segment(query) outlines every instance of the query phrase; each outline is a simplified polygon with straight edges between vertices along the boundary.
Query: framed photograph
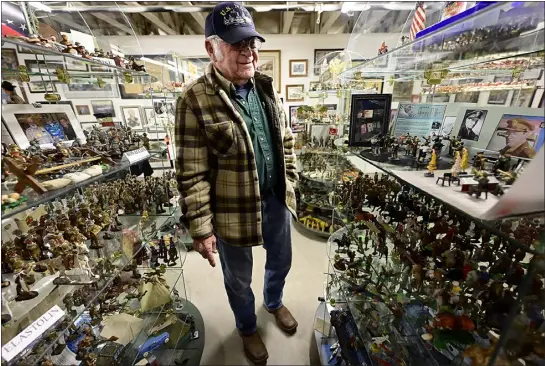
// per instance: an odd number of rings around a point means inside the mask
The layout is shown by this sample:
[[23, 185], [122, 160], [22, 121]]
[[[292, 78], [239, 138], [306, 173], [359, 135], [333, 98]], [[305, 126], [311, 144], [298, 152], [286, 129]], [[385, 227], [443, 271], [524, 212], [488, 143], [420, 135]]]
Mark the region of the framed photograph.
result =
[[300, 106], [301, 105], [292, 106], [294, 105], [290, 106], [289, 107], [289, 121], [290, 127], [297, 123], [297, 111]]
[[380, 134], [385, 135], [388, 131], [389, 120], [391, 115], [391, 110], [392, 94], [357, 94], [352, 95], [349, 134], [349, 146], [371, 146], [371, 140], [375, 138]]
[[544, 130], [545, 118], [542, 116], [533, 116], [504, 114], [500, 120], [489, 143], [486, 148], [488, 150], [497, 151], [503, 154], [509, 154], [513, 157], [525, 158], [530, 159], [534, 157], [536, 153], [542, 146], [544, 141], [545, 129]]
[[105, 83], [102, 87], [98, 85], [96, 78], [86, 77], [73, 77], [69, 84], [59, 84], [65, 94], [66, 95], [70, 95], [71, 98], [79, 99], [80, 98], [115, 98], [120, 96], [116, 85], [112, 79], [102, 79]]
[[93, 114], [94, 115], [98, 118], [109, 117], [115, 117], [115, 113], [113, 105], [113, 102], [110, 100], [92, 100], [91, 103]]
[[287, 102], [298, 101], [304, 101], [304, 85], [302, 84], [299, 84], [295, 85], [286, 85], [286, 100]]
[[321, 91], [320, 82], [318, 81], [310, 81], [309, 84], [309, 91]]
[[461, 93], [456, 93], [455, 96], [455, 100], [453, 100], [457, 103], [459, 102], [462, 103], [478, 103], [479, 97], [480, 92], [463, 92]]
[[121, 106], [121, 112], [125, 121], [125, 125], [129, 127], [134, 130], [143, 130], [144, 127], [140, 110], [140, 106]]
[[69, 105], [48, 104], [37, 108], [30, 104], [26, 105], [16, 104], [18, 105], [4, 105], [2, 108], [3, 116], [6, 126], [14, 140], [22, 150], [29, 147], [31, 140], [37, 139], [41, 145], [52, 146], [56, 139], [65, 141], [74, 140], [77, 136], [84, 144], [86, 140], [81, 127], [73, 111]]
[[478, 109], [467, 109], [465, 112], [460, 129], [457, 136], [458, 138], [467, 140], [478, 141], [481, 130], [487, 115], [488, 110]]
[[[24, 60], [24, 61], [29, 73], [54, 73], [57, 67], [64, 68], [64, 64], [63, 60], [48, 59], [47, 62], [43, 60], [29, 59]], [[56, 81], [56, 76], [55, 79]]]
[[69, 71], [82, 71], [87, 72], [88, 70], [88, 65], [86, 62], [67, 58], [66, 61], [66, 69]]
[[17, 71], [19, 66], [18, 58], [17, 57], [17, 53], [15, 49], [7, 48], [2, 48], [1, 57], [2, 71], [5, 72], [6, 70], [10, 70]]
[[110, 72], [112, 69], [108, 66], [104, 65], [90, 64], [89, 67], [90, 65], [89, 71], [94, 72]]
[[267, 50], [265, 51], [259, 51], [259, 60], [257, 66], [257, 71], [266, 75], [273, 78], [275, 88], [278, 92], [281, 87], [281, 50]]
[[535, 91], [535, 89], [516, 89], [513, 94], [513, 96], [511, 102], [511, 107], [529, 107]]
[[489, 92], [488, 104], [499, 105], [504, 105], [507, 101], [507, 99], [509, 95], [509, 90], [494, 90]]
[[344, 51], [342, 50], [344, 49], [315, 49], [314, 52], [314, 75], [319, 77], [321, 68], [324, 64], [327, 65], [337, 54], [332, 52]]
[[76, 105], [76, 110], [78, 115], [90, 115], [90, 109], [88, 105]]
[[289, 73], [290, 77], [306, 77], [308, 74], [308, 60], [305, 60], [302, 59], [298, 60], [289, 60]]
[[456, 117], [452, 116], [445, 116], [443, 122], [442, 127], [440, 133], [441, 136], [449, 136], [452, 132], [456, 119]]
[[27, 83], [30, 93], [53, 93], [57, 92], [57, 89], [55, 83], [48, 81], [43, 80], [45, 81], [31, 81]]

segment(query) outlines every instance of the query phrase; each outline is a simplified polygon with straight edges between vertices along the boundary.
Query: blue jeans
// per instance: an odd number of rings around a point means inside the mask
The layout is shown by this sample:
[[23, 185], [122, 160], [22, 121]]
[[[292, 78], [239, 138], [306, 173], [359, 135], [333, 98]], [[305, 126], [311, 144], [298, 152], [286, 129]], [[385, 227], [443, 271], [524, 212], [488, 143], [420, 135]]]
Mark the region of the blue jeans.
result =
[[[277, 196], [270, 194], [262, 199], [262, 228], [264, 244], [266, 251], [266, 260], [263, 295], [265, 307], [269, 310], [279, 309], [282, 305], [282, 298], [285, 279], [291, 267], [292, 256], [291, 239], [291, 213], [286, 207], [285, 203], [280, 201]], [[230, 305], [235, 316], [236, 326], [243, 335], [249, 335], [255, 333], [257, 329], [255, 310], [255, 299], [251, 287], [253, 262], [252, 247], [235, 247], [223, 241], [217, 237], [217, 244], [224, 277], [224, 282]]]

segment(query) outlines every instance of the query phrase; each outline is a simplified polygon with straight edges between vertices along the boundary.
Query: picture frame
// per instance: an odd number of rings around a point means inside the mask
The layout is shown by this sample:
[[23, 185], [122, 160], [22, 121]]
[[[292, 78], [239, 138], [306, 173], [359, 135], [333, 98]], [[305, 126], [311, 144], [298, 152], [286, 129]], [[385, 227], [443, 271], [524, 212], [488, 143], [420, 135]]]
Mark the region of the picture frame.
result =
[[286, 85], [286, 101], [289, 102], [293, 102], [304, 101], [304, 85], [302, 84], [292, 84], [290, 85]]
[[[25, 59], [24, 62], [27, 69], [29, 73], [49, 73], [53, 74], [57, 68], [66, 68], [62, 59], [59, 60], [55, 59], [48, 59], [47, 62], [44, 60], [29, 59]], [[54, 80], [57, 80], [56, 75]]]
[[331, 54], [329, 53], [343, 51], [343, 49], [337, 49], [339, 48], [335, 49], [315, 49], [314, 52], [314, 68], [313, 72], [314, 76], [319, 76], [320, 74], [320, 65], [318, 64], [322, 64], [324, 60], [328, 63], [329, 63], [334, 56], [335, 58], [335, 54], [328, 55]]
[[489, 95], [487, 103], [487, 104], [498, 105], [505, 105], [507, 101], [509, 94], [510, 90], [493, 90], [489, 92]]
[[26, 83], [28, 87], [30, 93], [56, 93], [57, 89], [55, 83], [50, 81], [31, 81]]
[[125, 125], [129, 127], [133, 130], [144, 130], [144, 126], [141, 111], [140, 106], [121, 106], [121, 112]]
[[93, 115], [98, 118], [109, 117], [116, 117], [114, 108], [113, 103], [111, 100], [92, 100], [91, 102], [91, 106], [93, 111]]
[[387, 135], [391, 112], [392, 94], [356, 94], [352, 95], [351, 106], [349, 132], [349, 146], [362, 147], [367, 147], [371, 146], [371, 140], [380, 134]]
[[70, 59], [66, 58], [66, 70], [71, 71], [78, 71], [87, 72], [88, 70], [88, 65], [86, 62], [78, 60]]
[[460, 128], [458, 132], [457, 137], [463, 140], [478, 141], [480, 136], [480, 133], [485, 122], [488, 111], [487, 109], [472, 109], [470, 108], [465, 111]]
[[272, 78], [274, 82], [274, 86], [277, 91], [281, 90], [281, 50], [265, 50], [263, 51], [259, 51], [259, 60], [257, 66], [257, 71], [266, 75]]
[[92, 72], [111, 72], [112, 70], [109, 66], [105, 65], [90, 64], [89, 71]]
[[493, 134], [487, 145], [486, 150], [497, 151], [501, 154], [508, 154], [514, 158], [532, 159], [543, 145], [545, 136], [545, 117], [541, 115], [534, 116], [530, 115], [512, 114], [503, 114], [495, 129]]
[[2, 65], [3, 73], [7, 70], [12, 71], [18, 71], [19, 63], [16, 50], [12, 48], [2, 48], [1, 57], [1, 61]]
[[298, 108], [302, 106], [300, 105], [293, 105], [289, 106], [289, 126], [292, 127], [295, 121]]
[[[47, 104], [37, 108], [31, 104], [24, 105], [20, 104], [9, 104], [2, 107], [3, 117], [6, 127], [17, 145], [22, 149], [27, 149], [30, 145], [29, 137], [38, 139], [42, 146], [48, 146], [53, 147], [52, 141], [54, 136], [58, 137], [63, 136], [62, 140], [70, 141], [69, 137], [79, 138], [83, 144], [87, 141], [80, 124], [71, 107], [65, 104]], [[52, 125], [46, 128], [45, 124]]]
[[292, 77], [307, 77], [308, 75], [308, 59], [296, 59], [294, 60], [289, 60], [289, 76]]
[[91, 115], [89, 105], [76, 105], [76, 110], [78, 115]]

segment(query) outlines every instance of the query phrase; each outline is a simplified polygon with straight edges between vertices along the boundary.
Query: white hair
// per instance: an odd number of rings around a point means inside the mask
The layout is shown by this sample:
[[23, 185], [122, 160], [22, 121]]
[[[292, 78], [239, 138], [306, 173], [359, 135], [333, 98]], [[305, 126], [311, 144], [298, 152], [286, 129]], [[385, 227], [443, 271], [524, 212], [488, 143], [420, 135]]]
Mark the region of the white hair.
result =
[[222, 42], [222, 40], [219, 36], [215, 35], [212, 35], [208, 37], [207, 36], [206, 40], [209, 41], [212, 46], [213, 50], [214, 61], [221, 61], [224, 57], [220, 47], [220, 42]]

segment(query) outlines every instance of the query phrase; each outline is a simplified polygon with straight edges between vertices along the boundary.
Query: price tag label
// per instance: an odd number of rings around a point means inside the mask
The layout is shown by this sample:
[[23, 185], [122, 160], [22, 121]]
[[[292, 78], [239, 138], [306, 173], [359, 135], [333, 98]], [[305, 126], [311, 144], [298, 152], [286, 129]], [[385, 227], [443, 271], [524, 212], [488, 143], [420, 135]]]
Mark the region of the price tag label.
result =
[[149, 159], [150, 155], [146, 148], [142, 147], [141, 148], [127, 152], [124, 153], [122, 159], [123, 162], [127, 162], [131, 165], [141, 161]]
[[338, 134], [338, 130], [339, 129], [335, 128], [330, 127], [329, 130], [329, 135], [332, 136], [337, 136]]

